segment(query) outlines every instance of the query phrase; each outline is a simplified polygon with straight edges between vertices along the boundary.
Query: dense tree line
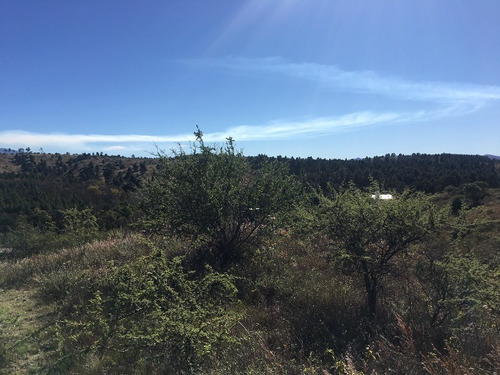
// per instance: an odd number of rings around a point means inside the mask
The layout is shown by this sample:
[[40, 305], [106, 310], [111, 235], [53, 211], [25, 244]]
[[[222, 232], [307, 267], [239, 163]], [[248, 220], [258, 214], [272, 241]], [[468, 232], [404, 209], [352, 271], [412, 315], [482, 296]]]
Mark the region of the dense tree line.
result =
[[400, 191], [407, 189], [422, 191], [428, 193], [442, 192], [446, 187], [458, 187], [464, 184], [481, 181], [492, 187], [500, 187], [499, 161], [482, 156], [474, 155], [441, 154], [437, 155], [418, 154], [406, 155], [387, 154], [379, 157], [347, 160], [333, 159], [293, 158], [280, 157], [272, 158], [262, 155], [255, 157], [249, 157], [251, 164], [258, 167], [263, 160], [272, 159], [285, 162], [289, 165], [291, 173], [297, 176], [303, 181], [325, 189], [329, 183], [337, 187], [352, 182], [359, 187], [369, 187], [371, 178], [376, 180], [380, 183], [382, 188]]
[[[75, 207], [81, 209], [89, 207], [97, 217], [100, 227], [105, 230], [127, 226], [137, 220], [138, 192], [145, 182], [158, 177], [160, 173], [166, 173], [164, 157], [144, 159], [137, 159], [86, 153], [80, 155], [35, 153], [28, 151], [10, 155], [1, 155], [6, 166], [0, 176], [0, 234], [15, 229], [19, 221], [36, 222], [37, 210], [42, 210], [52, 217], [58, 229], [62, 227], [59, 211]], [[240, 155], [237, 159], [241, 166], [248, 165], [258, 176], [265, 166], [276, 163], [287, 169], [289, 174], [308, 186], [325, 191], [330, 188], [340, 188], [352, 183], [359, 188], [368, 188], [372, 180], [378, 181], [381, 189], [392, 190], [401, 192], [405, 189], [430, 193], [453, 191], [455, 195], [452, 208], [456, 215], [466, 205], [478, 205], [484, 197], [486, 187], [498, 187], [500, 183], [499, 161], [479, 156], [445, 154], [439, 155], [392, 155], [354, 160], [333, 160], [306, 158], [275, 158], [262, 155], [251, 157]], [[197, 187], [191, 184], [191, 190], [185, 189], [181, 192], [193, 192]], [[189, 158], [184, 154], [177, 154], [176, 159]], [[263, 202], [254, 202], [253, 206], [260, 206]]]
[[[123, 220], [122, 213], [131, 209], [135, 191], [154, 175], [161, 163], [161, 158], [136, 159], [86, 153], [78, 155], [46, 154], [25, 152], [12, 155], [1, 155], [12, 166], [0, 174], [0, 233], [13, 226], [18, 215], [29, 215], [36, 208], [45, 210], [52, 214], [58, 210], [74, 207], [91, 206], [105, 228], [117, 227], [126, 223], [130, 217]], [[414, 154], [409, 156], [390, 154], [380, 157], [351, 160], [269, 157], [262, 155], [254, 157], [244, 157], [252, 169], [258, 170], [268, 162], [284, 163], [290, 172], [303, 182], [317, 188], [325, 189], [329, 186], [340, 187], [351, 182], [361, 188], [369, 187], [371, 179], [377, 180], [382, 188], [401, 192], [406, 189], [431, 193], [441, 192], [446, 189], [461, 187], [472, 201], [479, 201], [484, 193], [484, 187], [500, 187], [499, 162], [482, 156], [444, 154], [437, 155]], [[118, 222], [113, 224], [113, 216]]]

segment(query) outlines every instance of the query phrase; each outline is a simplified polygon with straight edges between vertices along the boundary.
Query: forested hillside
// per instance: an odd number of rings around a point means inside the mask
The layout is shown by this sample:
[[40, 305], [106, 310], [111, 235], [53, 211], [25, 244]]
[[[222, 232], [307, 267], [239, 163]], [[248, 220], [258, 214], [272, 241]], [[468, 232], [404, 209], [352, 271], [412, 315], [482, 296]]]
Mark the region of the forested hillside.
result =
[[[351, 374], [495, 374], [500, 368], [500, 161], [480, 156], [454, 155], [393, 155], [355, 160], [304, 159], [242, 155], [230, 139], [223, 145], [206, 145], [199, 130], [189, 152], [179, 149], [168, 155], [161, 152], [153, 158], [129, 158], [96, 154], [48, 154], [28, 152], [0, 156], [0, 374], [6, 374]], [[376, 192], [392, 194], [392, 199], [380, 200]]]
[[[360, 187], [369, 187], [371, 178], [377, 180], [384, 188], [393, 190], [402, 191], [407, 188], [428, 193], [436, 193], [441, 192], [448, 187], [457, 187], [467, 183], [471, 183], [479, 181], [486, 183], [489, 187], [500, 187], [500, 181], [499, 176], [500, 162], [483, 156], [473, 155], [460, 155], [450, 154], [430, 155], [424, 154], [402, 155], [388, 154], [384, 156], [363, 159], [341, 160], [289, 158], [278, 157], [277, 160], [288, 163], [290, 167], [290, 172], [297, 176], [304, 182], [324, 188], [329, 184], [336, 186], [351, 182]], [[268, 157], [262, 155], [257, 157], [250, 157], [250, 162], [257, 165]]]
[[99, 225], [104, 229], [111, 229], [121, 227], [132, 222], [134, 215], [135, 193], [145, 179], [149, 179], [154, 171], [154, 166], [157, 162], [153, 159], [116, 157], [99, 154], [82, 154], [78, 155], [60, 154], [45, 154], [26, 152], [13, 155], [0, 155], [0, 232], [5, 232], [15, 227], [20, 216], [31, 222], [36, 221], [41, 211], [50, 215], [60, 228], [62, 226], [58, 219], [60, 210], [76, 207], [80, 209], [90, 208], [99, 219]]
[[[36, 212], [45, 211], [57, 221], [58, 211], [74, 207], [81, 208], [90, 207], [99, 220], [99, 224], [104, 230], [126, 226], [133, 222], [137, 193], [145, 181], [149, 181], [157, 172], [159, 158], [130, 158], [97, 154], [82, 154], [78, 155], [23, 152], [12, 155], [0, 154], [0, 233], [13, 228], [20, 214], [36, 222]], [[269, 157], [262, 155], [254, 157], [245, 157], [252, 169], [258, 170], [265, 162], [276, 161], [285, 165], [291, 174], [296, 176], [298, 180], [315, 188], [325, 189], [329, 186], [338, 188], [351, 182], [361, 188], [369, 188], [371, 180], [376, 180], [383, 189], [401, 192], [405, 189], [430, 193], [439, 193], [445, 191], [465, 192], [468, 184], [479, 185], [481, 196], [485, 187], [495, 188], [500, 186], [500, 161], [481, 156], [444, 154], [438, 155], [426, 155], [416, 154], [409, 156], [392, 154], [381, 157], [351, 160]]]

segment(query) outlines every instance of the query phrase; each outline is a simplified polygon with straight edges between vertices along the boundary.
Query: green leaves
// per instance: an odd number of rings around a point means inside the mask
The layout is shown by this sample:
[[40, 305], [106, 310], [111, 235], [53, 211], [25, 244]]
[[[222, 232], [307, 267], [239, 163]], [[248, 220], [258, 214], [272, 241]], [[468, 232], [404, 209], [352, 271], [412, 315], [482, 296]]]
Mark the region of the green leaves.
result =
[[247, 161], [241, 153], [236, 151], [231, 137], [223, 146], [208, 146], [203, 142], [202, 134], [199, 130], [195, 133], [197, 140], [192, 146], [190, 155], [181, 148], [173, 152], [173, 157], [168, 157], [163, 153], [159, 153], [162, 168], [157, 179], [144, 189], [143, 207], [146, 213], [145, 225], [147, 229], [158, 232], [171, 233], [190, 239], [201, 249], [208, 249], [214, 266], [226, 268], [238, 261], [246, 250], [259, 243], [260, 239], [276, 225], [276, 221], [285, 213], [291, 209], [296, 191], [296, 186], [283, 165], [276, 163], [266, 163], [258, 170], [251, 170]]
[[65, 223], [64, 232], [75, 239], [77, 245], [81, 246], [95, 239], [99, 229], [96, 218], [91, 209], [87, 208], [88, 209], [79, 210], [76, 208], [72, 208], [64, 211], [63, 212]]
[[[347, 189], [334, 193], [332, 197], [320, 196], [319, 200], [317, 228], [318, 232], [323, 234], [329, 242], [329, 248], [334, 259], [338, 261], [345, 270], [358, 272], [363, 278], [367, 294], [369, 315], [374, 316], [377, 300], [377, 296], [383, 276], [392, 272], [395, 257], [408, 250], [411, 245], [424, 238], [436, 225], [437, 211], [423, 194], [406, 192], [389, 200], [374, 199], [371, 192], [361, 190], [351, 185]], [[372, 191], [377, 191], [378, 186], [372, 183]]]
[[214, 272], [208, 267], [203, 275], [197, 275], [183, 269], [182, 258], [167, 259], [162, 251], [157, 250], [154, 254], [141, 258], [134, 263], [117, 268], [103, 288], [95, 293], [90, 301], [79, 306], [74, 318], [65, 320], [61, 326], [63, 349], [76, 356], [80, 352], [94, 351], [114, 358], [117, 354], [121, 361], [136, 361], [143, 356], [147, 357], [159, 368], [166, 366], [187, 370], [200, 364], [221, 347], [231, 341], [230, 330], [241, 316], [229, 307], [236, 304], [236, 290], [231, 276]]

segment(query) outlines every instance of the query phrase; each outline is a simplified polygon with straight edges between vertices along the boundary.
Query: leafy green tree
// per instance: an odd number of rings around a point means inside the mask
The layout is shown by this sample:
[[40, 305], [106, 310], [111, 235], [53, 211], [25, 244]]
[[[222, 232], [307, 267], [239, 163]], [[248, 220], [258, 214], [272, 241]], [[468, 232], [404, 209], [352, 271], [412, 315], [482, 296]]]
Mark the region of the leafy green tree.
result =
[[235, 150], [234, 143], [230, 137], [223, 146], [208, 146], [203, 142], [202, 133], [199, 129], [196, 133], [196, 141], [192, 144], [191, 153], [186, 153], [181, 147], [173, 152], [173, 157], [169, 157], [163, 152], [159, 152], [161, 168], [156, 179], [145, 188], [143, 206], [146, 214], [145, 227], [158, 232], [169, 232], [194, 241], [198, 248], [206, 250], [214, 265], [225, 268], [242, 258], [244, 250], [259, 244], [260, 239], [277, 225], [283, 214], [289, 211], [294, 201], [295, 187], [294, 181], [283, 164], [270, 162], [263, 164], [259, 170], [252, 170], [243, 154]]
[[[390, 200], [373, 199], [370, 191], [363, 191], [351, 185], [348, 189], [338, 192], [331, 197], [321, 196], [318, 211], [320, 232], [324, 234], [328, 241], [328, 248], [336, 260], [343, 266], [345, 271], [358, 273], [363, 279], [366, 292], [368, 313], [371, 317], [375, 317], [378, 296], [384, 277], [392, 272], [397, 257], [407, 251], [411, 245], [423, 239], [436, 225], [436, 209], [423, 194], [406, 192]], [[372, 189], [377, 189], [376, 185], [372, 184]]]
[[483, 187], [480, 183], [476, 182], [472, 182], [474, 183], [465, 184], [463, 188], [464, 194], [467, 201], [473, 206], [477, 206], [484, 197], [485, 195], [485, 191]]
[[79, 210], [76, 208], [72, 208], [63, 211], [64, 219], [65, 222], [64, 233], [73, 238], [77, 245], [81, 246], [96, 239], [99, 229], [97, 219], [90, 208]]

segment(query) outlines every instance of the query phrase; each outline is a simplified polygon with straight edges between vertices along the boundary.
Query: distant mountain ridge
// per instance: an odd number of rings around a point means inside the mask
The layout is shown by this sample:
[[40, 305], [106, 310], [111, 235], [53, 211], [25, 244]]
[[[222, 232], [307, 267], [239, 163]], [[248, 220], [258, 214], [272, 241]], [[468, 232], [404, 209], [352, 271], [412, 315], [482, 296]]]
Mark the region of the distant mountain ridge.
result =
[[9, 148], [0, 148], [0, 154], [6, 154], [13, 155], [19, 153], [19, 150], [17, 150]]
[[485, 154], [484, 156], [490, 159], [496, 160], [500, 160], [500, 156], [489, 154]]

